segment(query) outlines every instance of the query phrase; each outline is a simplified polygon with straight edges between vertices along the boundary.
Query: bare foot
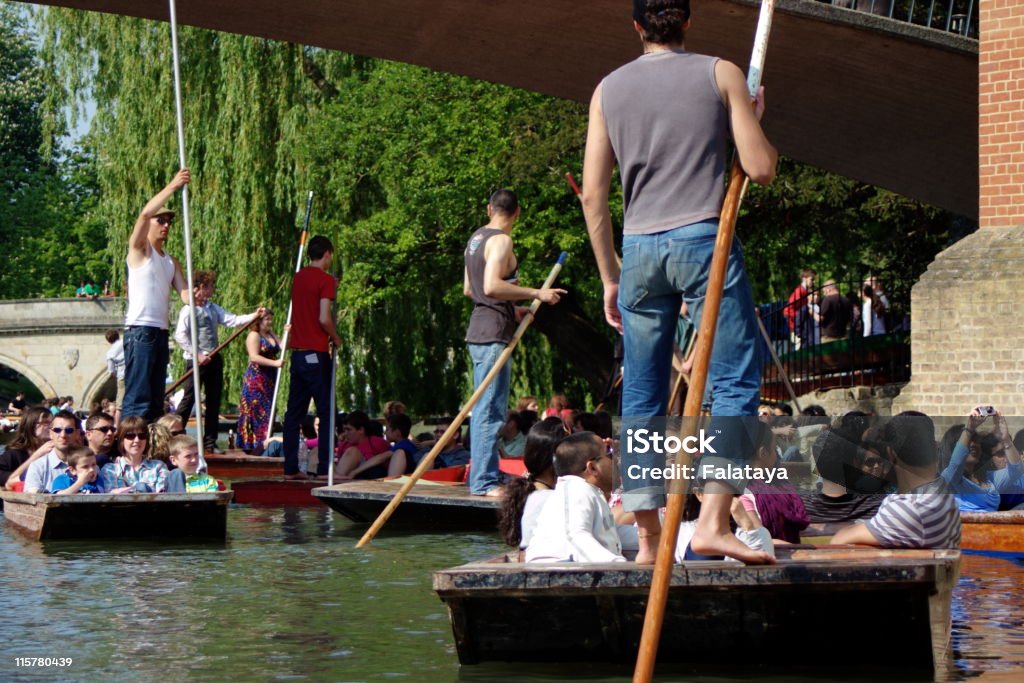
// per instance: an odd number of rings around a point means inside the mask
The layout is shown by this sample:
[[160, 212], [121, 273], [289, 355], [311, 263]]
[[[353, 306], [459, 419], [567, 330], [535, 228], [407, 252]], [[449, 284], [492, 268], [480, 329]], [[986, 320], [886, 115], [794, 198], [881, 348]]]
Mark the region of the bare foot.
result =
[[638, 552], [634, 561], [637, 564], [655, 564], [657, 555], [657, 546], [659, 541], [660, 533], [655, 533], [642, 536], [639, 536], [638, 543]]
[[709, 534], [698, 528], [690, 542], [691, 549], [696, 553], [711, 556], [723, 556], [731, 557], [749, 565], [762, 564], [775, 564], [775, 558], [767, 553], [751, 549], [730, 532], [718, 534]]
[[307, 480], [309, 479], [308, 475], [302, 472], [298, 472], [290, 474], [284, 474], [283, 477], [286, 480]]
[[486, 492], [482, 494], [473, 494], [476, 495], [481, 495], [485, 497], [499, 498], [503, 498], [505, 494], [504, 488], [500, 486], [497, 486], [490, 489]]

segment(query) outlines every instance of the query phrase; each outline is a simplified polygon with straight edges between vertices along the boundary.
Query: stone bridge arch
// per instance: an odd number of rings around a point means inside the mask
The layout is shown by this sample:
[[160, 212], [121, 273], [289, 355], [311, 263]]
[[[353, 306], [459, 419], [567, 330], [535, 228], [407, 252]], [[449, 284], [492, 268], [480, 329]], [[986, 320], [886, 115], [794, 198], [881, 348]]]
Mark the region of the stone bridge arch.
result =
[[30, 381], [40, 392], [45, 397], [55, 396], [57, 391], [47, 379], [30, 366], [24, 364], [15, 358], [6, 354], [2, 348], [0, 348], [0, 363], [16, 371]]
[[0, 301], [0, 362], [20, 373], [35, 385], [46, 397], [71, 395], [77, 406], [87, 408], [103, 391], [107, 377], [105, 356], [109, 346], [104, 336], [107, 329], [123, 329], [123, 300], [108, 298], [92, 299], [41, 299]]

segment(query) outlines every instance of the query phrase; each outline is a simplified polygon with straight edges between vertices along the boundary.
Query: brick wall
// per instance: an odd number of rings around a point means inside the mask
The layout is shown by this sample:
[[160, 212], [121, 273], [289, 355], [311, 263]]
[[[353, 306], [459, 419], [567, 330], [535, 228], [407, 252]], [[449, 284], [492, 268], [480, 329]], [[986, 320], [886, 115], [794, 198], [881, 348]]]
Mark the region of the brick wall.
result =
[[[1024, 346], [1020, 342], [1019, 322], [1024, 317], [1024, 233], [1024, 225], [1019, 227], [982, 229], [941, 252], [912, 290], [912, 360], [911, 381], [893, 403], [893, 412], [910, 409], [919, 410], [933, 416], [964, 416], [974, 405], [996, 405], [1006, 416], [1024, 416]], [[1014, 423], [1014, 430], [1024, 426]]]
[[[1024, 112], [1024, 0], [980, 0], [979, 93], [979, 140], [980, 230], [941, 252], [912, 290], [912, 379], [893, 403], [894, 412], [915, 408], [933, 416], [964, 416], [974, 405], [996, 405], [1006, 416], [1024, 416], [1024, 345], [1020, 343], [1019, 321], [1024, 320]], [[1010, 424], [1015, 430], [1020, 427], [1019, 420]]]
[[995, 227], [1011, 227], [1024, 224], [1024, 0], [981, 0], [979, 11], [980, 40], [979, 65], [980, 224], [982, 228]]

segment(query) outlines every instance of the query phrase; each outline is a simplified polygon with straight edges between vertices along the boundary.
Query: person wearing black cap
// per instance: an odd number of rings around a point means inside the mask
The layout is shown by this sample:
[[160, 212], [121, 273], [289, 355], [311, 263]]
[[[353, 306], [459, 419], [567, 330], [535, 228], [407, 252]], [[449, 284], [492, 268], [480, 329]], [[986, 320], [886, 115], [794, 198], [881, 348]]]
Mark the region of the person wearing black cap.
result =
[[[761, 91], [752, 106], [744, 75], [734, 63], [685, 51], [684, 38], [690, 23], [690, 0], [633, 0], [633, 27], [640, 39], [644, 54], [608, 75], [596, 88], [591, 103], [584, 167], [583, 207], [603, 285], [606, 321], [624, 335], [623, 431], [631, 417], [646, 420], [665, 415], [676, 319], [684, 301], [698, 326], [722, 204], [729, 137], [735, 144], [742, 167], [751, 180], [765, 185], [774, 178], [777, 154], [758, 124], [765, 105]], [[756, 416], [761, 365], [755, 341], [758, 333], [753, 301], [738, 243], [733, 243], [709, 375], [714, 415]], [[731, 556], [746, 562], [771, 562], [766, 554], [753, 552], [737, 540], [728, 527], [734, 486], [712, 481], [705, 484], [705, 497], [692, 546], [702, 554]], [[666, 502], [661, 480], [624, 478], [624, 509], [635, 512], [640, 539], [637, 563], [653, 563], [660, 527], [658, 511]], [[616, 159], [619, 165], [624, 197], [623, 254], [621, 266], [615, 251], [608, 197]], [[658, 468], [658, 456], [640, 456], [623, 450], [622, 468], [640, 464], [633, 472]]]
[[122, 417], [141, 416], [151, 422], [163, 415], [163, 397], [169, 354], [169, 307], [168, 290], [173, 287], [184, 303], [188, 301], [187, 285], [178, 261], [165, 251], [165, 245], [175, 213], [164, 206], [170, 197], [190, 181], [188, 168], [179, 170], [170, 183], [147, 202], [138, 216], [128, 243], [127, 261], [127, 284], [128, 302], [124, 336], [125, 392], [122, 404]]

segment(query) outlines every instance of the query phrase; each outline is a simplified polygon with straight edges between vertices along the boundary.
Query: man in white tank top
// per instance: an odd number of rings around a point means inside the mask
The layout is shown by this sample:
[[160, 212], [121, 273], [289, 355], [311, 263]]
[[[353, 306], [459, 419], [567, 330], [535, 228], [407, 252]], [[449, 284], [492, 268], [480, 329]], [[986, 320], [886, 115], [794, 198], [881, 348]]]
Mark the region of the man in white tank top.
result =
[[190, 181], [189, 170], [182, 168], [166, 187], [150, 199], [139, 214], [130, 237], [126, 260], [128, 273], [127, 289], [128, 305], [124, 338], [125, 382], [122, 416], [141, 416], [152, 422], [163, 414], [163, 397], [169, 354], [169, 289], [173, 287], [184, 302], [188, 301], [187, 285], [179, 263], [163, 249], [175, 214], [164, 206], [173, 194]]

